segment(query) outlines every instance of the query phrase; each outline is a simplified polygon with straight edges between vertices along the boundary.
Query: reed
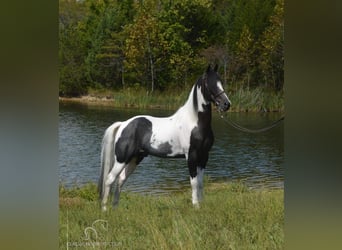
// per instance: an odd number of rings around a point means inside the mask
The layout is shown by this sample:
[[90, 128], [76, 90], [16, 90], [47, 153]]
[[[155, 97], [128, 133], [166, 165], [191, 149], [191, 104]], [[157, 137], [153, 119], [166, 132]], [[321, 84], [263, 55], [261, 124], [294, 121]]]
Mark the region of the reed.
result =
[[253, 88], [255, 89], [244, 88], [240, 87], [237, 91], [231, 93], [230, 98], [232, 102], [232, 110], [239, 112], [243, 111], [244, 112], [275, 112], [273, 111], [284, 112], [284, 99], [283, 92], [278, 92], [270, 91], [264, 88]]
[[[188, 96], [191, 87], [180, 90], [170, 90], [161, 92], [157, 91], [151, 93], [141, 88], [127, 88], [123, 90], [114, 91], [103, 89], [90, 89], [88, 95], [93, 98], [86, 98], [74, 99], [72, 100], [83, 102], [90, 104], [104, 104], [116, 107], [125, 108], [141, 108], [145, 109], [150, 108], [155, 108], [171, 110], [175, 110], [182, 105], [183, 105]], [[230, 111], [233, 112], [284, 112], [284, 94], [282, 91], [278, 92], [271, 91], [262, 87], [252, 89], [241, 87], [236, 90], [228, 90], [226, 91], [232, 103]]]

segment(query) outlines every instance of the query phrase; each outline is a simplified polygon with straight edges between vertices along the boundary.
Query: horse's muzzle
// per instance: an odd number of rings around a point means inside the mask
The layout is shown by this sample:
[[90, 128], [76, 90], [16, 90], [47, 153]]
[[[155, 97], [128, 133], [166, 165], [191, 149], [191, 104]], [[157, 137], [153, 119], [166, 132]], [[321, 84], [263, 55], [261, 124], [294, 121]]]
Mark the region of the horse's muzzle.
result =
[[214, 96], [212, 96], [212, 99], [215, 104], [220, 112], [225, 111], [227, 111], [230, 107], [231, 104], [230, 101], [224, 91], [221, 92]]
[[221, 105], [219, 105], [219, 109], [222, 111], [228, 111], [230, 107], [230, 102], [225, 102]]
[[231, 103], [228, 101], [224, 101], [222, 102], [216, 102], [216, 105], [218, 109], [220, 112], [227, 111], [229, 110]]

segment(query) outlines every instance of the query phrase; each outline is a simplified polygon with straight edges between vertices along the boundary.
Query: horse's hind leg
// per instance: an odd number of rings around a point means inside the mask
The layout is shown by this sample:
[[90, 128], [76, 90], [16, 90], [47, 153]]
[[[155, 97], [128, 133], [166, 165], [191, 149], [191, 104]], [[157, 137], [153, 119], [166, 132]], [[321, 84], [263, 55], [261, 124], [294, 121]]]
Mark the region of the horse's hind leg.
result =
[[102, 210], [105, 211], [107, 210], [106, 204], [107, 204], [108, 199], [111, 188], [117, 177], [121, 172], [125, 166], [125, 164], [123, 163], [115, 162], [113, 167], [109, 174], [107, 176], [105, 180], [105, 183], [103, 192], [102, 203], [101, 201]]
[[137, 164], [135, 159], [133, 159], [127, 164], [121, 172], [119, 176], [118, 180], [116, 183], [114, 191], [114, 195], [113, 206], [118, 206], [121, 190], [128, 177], [133, 173], [136, 168]]

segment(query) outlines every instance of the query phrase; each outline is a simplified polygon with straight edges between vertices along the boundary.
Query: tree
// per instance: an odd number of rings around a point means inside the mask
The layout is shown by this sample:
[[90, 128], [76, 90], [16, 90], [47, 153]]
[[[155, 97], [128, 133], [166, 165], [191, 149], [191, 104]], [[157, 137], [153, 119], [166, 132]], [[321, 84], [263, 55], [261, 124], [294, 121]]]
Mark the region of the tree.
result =
[[80, 32], [81, 24], [87, 14], [84, 4], [73, 1], [60, 1], [59, 31], [59, 94], [69, 96], [78, 96], [87, 92], [87, 87], [84, 81], [84, 61], [86, 54], [86, 46], [82, 32]]
[[278, 90], [282, 88], [284, 80], [284, 73], [283, 69], [284, 65], [284, 57], [283, 53], [284, 45], [284, 0], [277, 0], [273, 13], [270, 17], [270, 25], [264, 32], [260, 42], [261, 46], [261, 54], [259, 58], [260, 67], [266, 84], [271, 80], [273, 84], [273, 88]]
[[247, 78], [247, 85], [248, 89], [250, 87], [251, 73], [253, 65], [253, 58], [254, 48], [253, 46], [254, 40], [250, 31], [248, 27], [245, 25], [241, 33], [239, 41], [237, 43], [237, 55], [236, 60], [237, 58], [243, 73], [244, 71]]
[[221, 66], [223, 63], [224, 73], [223, 79], [224, 81], [224, 85], [227, 85], [228, 71], [228, 64], [231, 58], [231, 55], [227, 52], [229, 51], [228, 47], [220, 46], [212, 46], [203, 50], [202, 50], [200, 54], [205, 57], [207, 61], [215, 63], [219, 63]]
[[128, 37], [126, 40], [126, 44], [125, 55], [127, 68], [131, 71], [135, 71], [137, 73], [136, 76], [140, 81], [144, 82], [148, 81], [144, 74], [148, 68], [149, 73], [149, 77], [151, 81], [151, 92], [154, 91], [156, 75], [155, 68], [155, 61], [157, 57], [157, 44], [158, 40], [157, 31], [157, 22], [156, 18], [149, 13], [144, 11], [138, 16], [133, 24], [127, 26], [128, 30]]
[[132, 0], [113, 1], [103, 0], [60, 0], [59, 32], [60, 36], [60, 95], [78, 95], [86, 93], [89, 88], [121, 88], [132, 85], [146, 88], [151, 92], [158, 90], [162, 91], [171, 88], [182, 88], [188, 83], [192, 83], [208, 62], [216, 62], [223, 66], [223, 79], [225, 84], [232, 81], [239, 85], [243, 82], [247, 87], [266, 86], [279, 90], [283, 85], [283, 72], [284, 60], [283, 55], [284, 33], [283, 13], [284, 0], [175, 0], [171, 1], [149, 0], [140, 1]]
[[102, 32], [94, 39], [98, 41], [99, 45], [90, 49], [89, 52], [93, 52], [92, 56], [95, 56], [91, 62], [92, 81], [106, 88], [116, 88], [125, 87], [125, 68], [124, 64], [125, 58], [125, 45], [127, 36], [127, 32], [124, 28], [128, 23], [132, 22], [135, 12], [133, 0], [125, 0], [127, 1], [112, 2], [108, 2], [105, 8], [101, 13], [98, 20], [98, 27]]
[[150, 82], [150, 89], [152, 93], [156, 88], [161, 90], [167, 87], [176, 86], [181, 86], [185, 83], [188, 70], [193, 61], [193, 52], [190, 44], [185, 41], [184, 37], [188, 31], [180, 22], [175, 20], [180, 20], [179, 13], [175, 8], [165, 8], [161, 6], [156, 9], [151, 7], [147, 8], [141, 8], [133, 24], [127, 26], [128, 30], [128, 36], [126, 40], [126, 47], [125, 51], [126, 63], [126, 67], [129, 72], [134, 72], [135, 78], [141, 82]]

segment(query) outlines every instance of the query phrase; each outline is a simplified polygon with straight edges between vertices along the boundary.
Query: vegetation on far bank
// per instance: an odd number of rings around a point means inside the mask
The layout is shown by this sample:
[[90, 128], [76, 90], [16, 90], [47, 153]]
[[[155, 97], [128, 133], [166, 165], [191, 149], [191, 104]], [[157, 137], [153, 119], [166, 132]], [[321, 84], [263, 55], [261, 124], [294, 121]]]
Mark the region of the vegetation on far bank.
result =
[[83, 187], [68, 189], [60, 186], [59, 211], [59, 241], [60, 249], [70, 249], [78, 247], [82, 249], [94, 248], [99, 249], [231, 249], [284, 249], [284, 221], [283, 190], [251, 190], [240, 183], [221, 184], [205, 183], [205, 200], [201, 205], [200, 209], [193, 208], [191, 202], [191, 193], [190, 189], [180, 192], [157, 196], [145, 195], [127, 192], [122, 193], [118, 208], [104, 213], [100, 211], [95, 184], [90, 184]]
[[[156, 91], [152, 93], [140, 88], [128, 88], [118, 91], [114, 91], [106, 89], [91, 89], [88, 91], [88, 95], [77, 98], [59, 98], [63, 102], [77, 102], [89, 105], [103, 105], [121, 108], [143, 108], [154, 109], [156, 108], [168, 110], [175, 110], [184, 104], [188, 97], [190, 89], [190, 87], [182, 90], [162, 91], [164, 92]], [[226, 91], [232, 103], [230, 111], [233, 112], [284, 112], [284, 97], [282, 91], [276, 92], [263, 88], [259, 88], [249, 89], [241, 88], [237, 90]]]

